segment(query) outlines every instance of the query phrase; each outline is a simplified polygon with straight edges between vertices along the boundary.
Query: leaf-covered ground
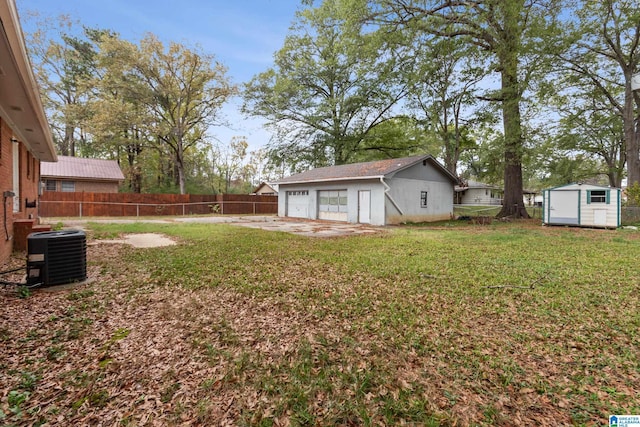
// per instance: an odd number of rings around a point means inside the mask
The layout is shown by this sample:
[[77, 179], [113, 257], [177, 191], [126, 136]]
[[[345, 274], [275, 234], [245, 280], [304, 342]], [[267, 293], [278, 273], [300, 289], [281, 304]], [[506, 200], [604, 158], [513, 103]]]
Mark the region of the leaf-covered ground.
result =
[[179, 246], [151, 249], [102, 244], [90, 237], [88, 252], [90, 284], [53, 292], [36, 291], [25, 297], [9, 287], [0, 291], [0, 422], [9, 425], [132, 425], [452, 425], [603, 425], [610, 414], [640, 414], [640, 232], [548, 228], [520, 223], [487, 227], [401, 228], [374, 236], [318, 239], [219, 225], [93, 225], [94, 237], [132, 231], [163, 232], [181, 241]]

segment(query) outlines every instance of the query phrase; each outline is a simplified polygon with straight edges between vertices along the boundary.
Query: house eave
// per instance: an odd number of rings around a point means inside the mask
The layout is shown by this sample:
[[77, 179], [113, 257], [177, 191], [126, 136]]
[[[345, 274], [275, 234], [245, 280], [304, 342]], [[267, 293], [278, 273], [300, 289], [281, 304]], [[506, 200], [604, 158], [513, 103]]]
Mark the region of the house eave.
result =
[[4, 59], [0, 67], [0, 113], [11, 128], [14, 135], [33, 155], [37, 160], [55, 162], [57, 158], [50, 129], [44, 110], [40, 96], [40, 92], [29, 59], [24, 39], [19, 23], [19, 19], [14, 0], [0, 2], [0, 56]]
[[281, 186], [283, 185], [294, 185], [309, 184], [327, 182], [342, 182], [346, 181], [367, 180], [378, 180], [385, 177], [385, 175], [376, 175], [374, 176], [352, 177], [332, 178], [324, 179], [304, 180], [296, 181], [278, 182], [274, 183]]

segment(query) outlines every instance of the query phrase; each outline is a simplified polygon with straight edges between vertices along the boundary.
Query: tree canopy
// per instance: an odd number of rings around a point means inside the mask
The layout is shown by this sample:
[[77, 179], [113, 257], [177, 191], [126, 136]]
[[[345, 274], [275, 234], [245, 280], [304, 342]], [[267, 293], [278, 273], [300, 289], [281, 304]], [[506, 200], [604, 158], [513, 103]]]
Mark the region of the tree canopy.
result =
[[327, 0], [316, 8], [308, 8], [299, 12], [297, 21], [282, 48], [275, 54], [273, 67], [258, 75], [244, 87], [244, 111], [250, 115], [264, 117], [279, 139], [270, 147], [271, 151], [302, 167], [351, 163], [363, 151], [382, 151], [391, 156], [396, 151], [406, 150], [406, 146], [397, 147], [398, 141], [372, 138], [373, 130], [394, 116], [394, 109], [407, 93], [407, 84], [401, 81], [397, 60], [390, 41], [383, 33], [371, 29], [364, 23], [351, 18], [364, 14], [364, 2], [348, 2], [337, 0]]
[[[56, 26], [45, 22], [30, 38], [30, 46], [59, 153], [117, 159], [126, 173], [128, 191], [245, 191], [260, 180], [271, 179], [308, 168], [427, 153], [435, 155], [449, 171], [461, 177], [504, 186], [504, 203], [500, 216], [526, 217], [522, 190], [587, 180], [616, 186], [640, 181], [640, 92], [631, 90], [631, 77], [640, 71], [640, 11], [632, 0], [577, 0], [573, 2], [525, 0], [303, 0], [281, 48], [274, 53], [272, 65], [242, 84], [242, 92], [231, 82], [228, 69], [211, 54], [176, 42], [164, 43], [151, 34], [136, 42], [124, 39], [109, 29], [86, 29], [64, 17]], [[252, 153], [243, 135], [221, 142], [210, 132], [224, 121], [220, 111], [229, 99], [241, 92], [243, 113], [263, 119], [274, 135], [267, 145]]]

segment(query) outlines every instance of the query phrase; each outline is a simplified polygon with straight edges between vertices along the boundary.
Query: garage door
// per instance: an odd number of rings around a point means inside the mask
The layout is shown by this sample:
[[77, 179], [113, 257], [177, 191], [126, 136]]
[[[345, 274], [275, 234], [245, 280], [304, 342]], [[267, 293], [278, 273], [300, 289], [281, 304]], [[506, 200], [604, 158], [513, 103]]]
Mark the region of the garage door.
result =
[[286, 209], [287, 211], [286, 216], [290, 217], [303, 218], [308, 218], [308, 212], [309, 198], [308, 191], [287, 191], [286, 194], [287, 197], [286, 202]]
[[319, 191], [318, 195], [319, 199], [318, 214], [318, 218], [321, 219], [339, 221], [348, 221], [348, 215], [347, 190], [346, 190], [326, 191]]

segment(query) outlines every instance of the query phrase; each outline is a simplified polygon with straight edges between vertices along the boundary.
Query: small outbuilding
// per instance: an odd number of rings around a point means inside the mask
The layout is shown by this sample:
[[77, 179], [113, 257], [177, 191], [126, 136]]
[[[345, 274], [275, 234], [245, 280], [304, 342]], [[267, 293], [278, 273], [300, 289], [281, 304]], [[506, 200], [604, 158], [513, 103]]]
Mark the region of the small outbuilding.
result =
[[549, 189], [543, 190], [543, 223], [549, 225], [568, 225], [588, 227], [611, 228], [616, 228], [620, 226], [621, 218], [621, 189], [588, 184], [575, 183]]
[[113, 160], [96, 159], [65, 156], [58, 156], [58, 162], [42, 162], [41, 171], [41, 176], [44, 191], [79, 192], [113, 193], [117, 193], [120, 185], [125, 178], [117, 162]]
[[273, 183], [269, 182], [261, 182], [261, 184], [256, 187], [252, 192], [251, 194], [258, 195], [273, 195], [277, 196], [278, 194], [278, 184]]
[[402, 158], [318, 168], [287, 177], [279, 181], [278, 216], [330, 220], [377, 225], [382, 225], [406, 222], [424, 222], [450, 219], [453, 215], [453, 192], [458, 180], [431, 155], [423, 155]]

